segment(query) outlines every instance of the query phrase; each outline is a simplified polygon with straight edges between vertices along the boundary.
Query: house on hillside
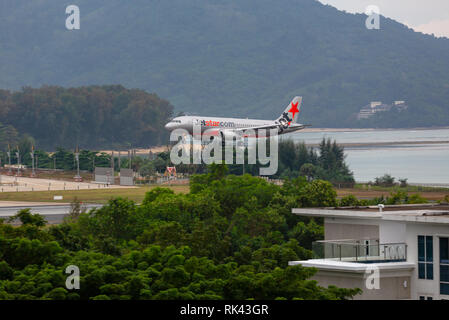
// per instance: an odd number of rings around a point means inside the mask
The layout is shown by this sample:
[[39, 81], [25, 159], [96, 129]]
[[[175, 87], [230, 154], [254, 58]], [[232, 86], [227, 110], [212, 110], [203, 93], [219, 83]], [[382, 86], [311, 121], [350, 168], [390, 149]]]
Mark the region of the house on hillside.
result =
[[408, 109], [408, 107], [405, 102], [406, 101], [395, 101], [392, 105], [388, 104], [383, 104], [383, 103], [379, 101], [375, 101], [361, 108], [358, 114], [357, 113], [357, 118], [358, 120], [367, 119], [379, 112], [385, 112], [389, 111], [393, 109], [396, 109], [401, 112]]

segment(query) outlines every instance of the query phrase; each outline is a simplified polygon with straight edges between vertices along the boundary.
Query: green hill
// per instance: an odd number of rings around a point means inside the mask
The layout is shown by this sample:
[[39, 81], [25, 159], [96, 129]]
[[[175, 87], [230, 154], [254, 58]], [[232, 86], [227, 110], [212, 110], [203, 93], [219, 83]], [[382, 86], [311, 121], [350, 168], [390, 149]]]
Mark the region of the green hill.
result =
[[65, 30], [65, 7], [71, 3], [55, 0], [28, 1], [17, 0], [0, 4], [0, 88], [17, 89], [24, 85], [39, 86], [44, 84], [66, 86], [117, 84], [153, 92], [170, 101], [176, 110], [194, 113], [263, 118], [275, 118], [295, 94], [304, 95], [302, 121], [318, 126], [355, 126], [368, 124], [355, 122], [353, 114], [370, 101], [383, 101], [406, 100], [410, 107], [406, 114], [390, 114], [388, 123], [382, 120], [369, 122], [369, 126], [426, 126], [449, 125], [449, 39], [440, 39], [414, 32], [405, 26], [390, 19], [381, 18], [381, 30], [366, 30], [365, 25], [366, 16], [342, 12], [313, 0], [219, 0], [123, 1], [76, 0], [81, 12], [81, 29], [72, 31]]
[[173, 108], [168, 101], [161, 99], [156, 95], [135, 89], [130, 90], [118, 85], [113, 86], [91, 86], [75, 88], [65, 88], [53, 86], [47, 86], [37, 89], [26, 87], [17, 92], [11, 92], [0, 89], [0, 150], [5, 150], [9, 144], [13, 149], [22, 137], [30, 136], [36, 140], [39, 149], [53, 150], [57, 147], [63, 147], [73, 149], [77, 144], [83, 148], [140, 147], [164, 144], [168, 138], [168, 133], [163, 127], [168, 120], [172, 116]]

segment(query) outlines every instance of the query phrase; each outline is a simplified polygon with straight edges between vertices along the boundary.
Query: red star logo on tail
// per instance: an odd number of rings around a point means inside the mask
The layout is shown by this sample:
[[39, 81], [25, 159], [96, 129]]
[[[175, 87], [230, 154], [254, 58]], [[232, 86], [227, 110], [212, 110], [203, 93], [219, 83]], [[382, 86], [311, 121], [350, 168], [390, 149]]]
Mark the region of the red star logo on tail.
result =
[[[292, 113], [292, 119], [294, 120], [296, 112], [297, 113], [299, 113], [298, 106], [299, 102], [293, 103], [292, 101], [292, 106], [288, 112], [291, 113]], [[292, 122], [289, 122], [289, 126], [290, 124]]]

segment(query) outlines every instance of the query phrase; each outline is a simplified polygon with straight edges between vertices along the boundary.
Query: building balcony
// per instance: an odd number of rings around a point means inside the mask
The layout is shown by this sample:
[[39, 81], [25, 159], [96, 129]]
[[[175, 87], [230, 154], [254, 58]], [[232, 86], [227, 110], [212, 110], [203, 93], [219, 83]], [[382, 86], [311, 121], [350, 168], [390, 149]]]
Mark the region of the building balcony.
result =
[[350, 239], [348, 240], [343, 240], [317, 241], [312, 243], [312, 250], [314, 255], [314, 259], [332, 260], [346, 262], [369, 263], [403, 262], [407, 260], [407, 245], [404, 243], [390, 243], [380, 244], [378, 239], [372, 239], [358, 240]]

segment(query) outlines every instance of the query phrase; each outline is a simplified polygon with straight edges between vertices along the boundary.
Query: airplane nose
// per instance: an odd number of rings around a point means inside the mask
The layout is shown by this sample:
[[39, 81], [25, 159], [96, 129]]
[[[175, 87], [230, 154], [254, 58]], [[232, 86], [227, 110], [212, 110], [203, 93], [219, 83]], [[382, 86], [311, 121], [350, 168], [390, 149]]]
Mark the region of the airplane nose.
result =
[[170, 129], [172, 127], [172, 123], [168, 123], [165, 125], [165, 129]]

